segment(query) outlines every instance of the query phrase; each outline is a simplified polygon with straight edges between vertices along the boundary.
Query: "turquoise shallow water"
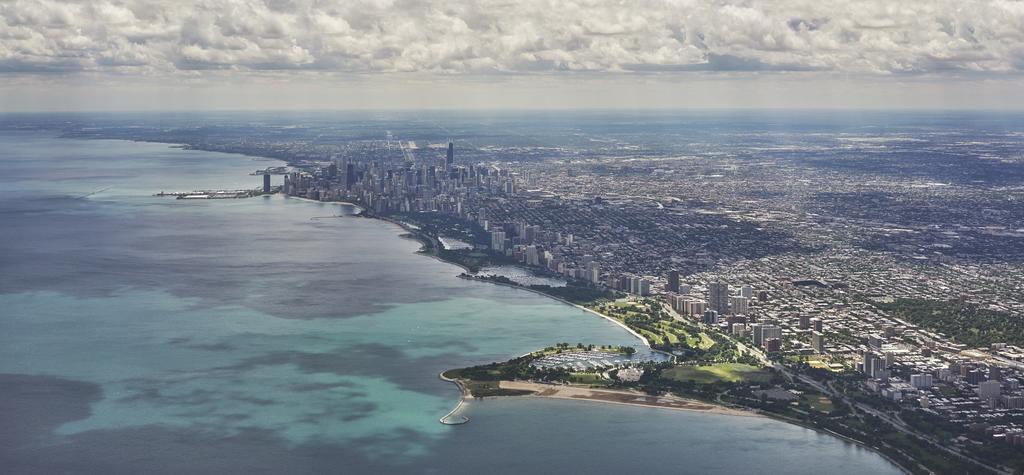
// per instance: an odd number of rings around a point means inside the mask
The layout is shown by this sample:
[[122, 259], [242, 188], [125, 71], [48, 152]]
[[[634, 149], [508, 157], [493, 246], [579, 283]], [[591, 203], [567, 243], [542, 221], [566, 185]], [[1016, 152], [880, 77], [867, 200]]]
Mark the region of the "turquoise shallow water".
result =
[[896, 469], [873, 453], [811, 431], [768, 420], [570, 402], [518, 399], [474, 401], [468, 407], [471, 424], [453, 427], [436, 422], [458, 401], [456, 388], [436, 378], [443, 369], [504, 359], [555, 343], [638, 344], [634, 338], [612, 323], [535, 294], [457, 278], [458, 268], [414, 254], [419, 244], [399, 237], [400, 229], [388, 223], [350, 216], [351, 208], [279, 197], [192, 202], [151, 197], [158, 190], [255, 187], [259, 179], [246, 173], [277, 162], [128, 142], [67, 140], [34, 133], [0, 133], [2, 176], [0, 198], [0, 289], [0, 461], [10, 472], [383, 472], [498, 473], [649, 470], [679, 473], [789, 472], [798, 473], [892, 473]]

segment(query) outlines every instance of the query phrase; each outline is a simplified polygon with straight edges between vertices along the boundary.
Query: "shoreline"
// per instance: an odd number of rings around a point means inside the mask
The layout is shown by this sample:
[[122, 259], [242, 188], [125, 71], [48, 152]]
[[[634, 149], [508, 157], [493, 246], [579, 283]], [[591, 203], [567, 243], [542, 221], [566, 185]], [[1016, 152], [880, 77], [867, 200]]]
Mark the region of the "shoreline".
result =
[[629, 406], [723, 415], [737, 417], [754, 417], [771, 418], [759, 412], [728, 407], [721, 405], [673, 395], [654, 396], [631, 390], [577, 387], [565, 385], [538, 383], [523, 381], [499, 381], [499, 387], [507, 389], [533, 391], [533, 393], [525, 396], [502, 396], [506, 397], [520, 397], [547, 398], [564, 400], [587, 401], [605, 404], [615, 404]]
[[[910, 474], [914, 472], [902, 465], [880, 450], [863, 442], [829, 430], [804, 424], [781, 416], [752, 409], [738, 409], [718, 404], [671, 396], [680, 400], [691, 401], [712, 407], [708, 410], [678, 407], [660, 407], [656, 405], [611, 401], [582, 397], [561, 397], [534, 393], [526, 396], [492, 396], [496, 397], [522, 397], [547, 398], [563, 400], [588, 401], [593, 403], [616, 404], [637, 407], [656, 408], [741, 417], [760, 417], [791, 425], [815, 432], [867, 450], [878, 455], [905, 474]], [[640, 340], [649, 351], [665, 354], [675, 361], [675, 355], [651, 348], [647, 339], [616, 319], [567, 300], [521, 285], [475, 279], [470, 275], [461, 278], [528, 291], [579, 309], [610, 321]], [[423, 252], [427, 245], [418, 236], [423, 236], [423, 231], [408, 229], [408, 223], [380, 216], [367, 216], [360, 213], [361, 217], [379, 219], [398, 226], [407, 232], [406, 237], [420, 241], [422, 245], [416, 254], [425, 255], [447, 264], [453, 265], [473, 274], [472, 270], [458, 263], [446, 260], [434, 253]], [[460, 390], [460, 401], [446, 417], [462, 410], [465, 406], [466, 396], [469, 391], [460, 381], [444, 377], [444, 372], [438, 375], [442, 380], [453, 382]], [[505, 386], [506, 381], [501, 381], [499, 385]], [[470, 418], [466, 417], [466, 423]]]
[[463, 277], [464, 279], [487, 283], [517, 289], [534, 293], [560, 302], [600, 317], [609, 321], [624, 329], [633, 336], [640, 340], [649, 351], [663, 354], [674, 359], [674, 355], [651, 347], [649, 341], [644, 337], [620, 321], [612, 317], [603, 314], [594, 310], [556, 296], [551, 295], [541, 291], [517, 284], [510, 284], [502, 282], [497, 282], [489, 280], [478, 279], [471, 277]]

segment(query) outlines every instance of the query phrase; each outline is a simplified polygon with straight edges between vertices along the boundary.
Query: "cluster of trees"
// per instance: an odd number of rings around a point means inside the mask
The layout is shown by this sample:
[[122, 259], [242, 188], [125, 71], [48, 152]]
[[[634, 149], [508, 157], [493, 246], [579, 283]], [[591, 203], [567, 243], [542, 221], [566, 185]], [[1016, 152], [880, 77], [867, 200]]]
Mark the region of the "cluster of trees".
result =
[[433, 236], [446, 236], [473, 244], [488, 244], [490, 240], [490, 234], [474, 221], [468, 221], [455, 216], [439, 213], [396, 213], [391, 213], [392, 217], [416, 224], [425, 232]]
[[588, 305], [604, 299], [612, 299], [616, 296], [609, 291], [593, 287], [577, 285], [571, 282], [563, 287], [557, 287], [546, 285], [536, 284], [528, 286], [531, 289], [537, 291], [581, 305]]
[[874, 303], [877, 307], [905, 320], [947, 335], [964, 344], [976, 347], [984, 347], [995, 343], [1024, 344], [1024, 319], [1018, 318], [1006, 313], [979, 308], [977, 305], [958, 301], [940, 301], [924, 299], [898, 299], [890, 303]]
[[493, 381], [522, 379], [527, 380], [536, 380], [558, 382], [569, 381], [570, 371], [563, 369], [539, 369], [529, 364], [537, 358], [530, 356], [524, 356], [504, 362], [494, 363], [447, 371], [445, 375], [450, 378], [464, 379], [478, 381]]

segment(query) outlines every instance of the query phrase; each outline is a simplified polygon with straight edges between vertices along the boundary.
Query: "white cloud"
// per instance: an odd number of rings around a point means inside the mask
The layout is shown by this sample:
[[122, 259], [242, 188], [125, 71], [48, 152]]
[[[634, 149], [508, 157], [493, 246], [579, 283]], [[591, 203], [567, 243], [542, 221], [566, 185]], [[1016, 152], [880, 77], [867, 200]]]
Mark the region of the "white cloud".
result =
[[805, 0], [747, 1], [646, 0], [630, 1], [570, 0], [484, 0], [472, 2], [441, 0], [86, 0], [75, 2], [52, 0], [0, 0], [0, 73], [63, 73], [82, 71], [161, 75], [204, 69], [261, 70], [305, 69], [343, 72], [526, 73], [570, 71], [603, 72], [717, 70], [812, 70], [876, 74], [945, 72], [1008, 73], [1024, 71], [1024, 2], [1008, 0], [939, 0], [924, 2]]

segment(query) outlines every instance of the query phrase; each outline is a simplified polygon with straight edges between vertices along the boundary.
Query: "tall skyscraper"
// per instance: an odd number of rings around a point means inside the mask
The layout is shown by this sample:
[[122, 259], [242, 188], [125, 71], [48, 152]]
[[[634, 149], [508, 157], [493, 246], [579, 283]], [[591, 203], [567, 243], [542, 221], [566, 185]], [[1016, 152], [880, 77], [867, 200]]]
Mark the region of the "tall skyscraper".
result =
[[346, 163], [345, 177], [346, 189], [350, 190], [356, 182], [356, 177], [355, 166], [351, 163]]
[[265, 173], [263, 176], [263, 193], [270, 193], [271, 187], [271, 177], [269, 173]]
[[679, 277], [679, 272], [675, 270], [668, 271], [666, 290], [678, 293], [680, 285]]
[[729, 284], [722, 282], [714, 282], [709, 285], [709, 290], [708, 307], [720, 314], [728, 314], [729, 294]]
[[449, 141], [447, 149], [445, 165], [446, 165], [446, 168], [451, 168], [454, 163], [454, 146], [453, 142]]

